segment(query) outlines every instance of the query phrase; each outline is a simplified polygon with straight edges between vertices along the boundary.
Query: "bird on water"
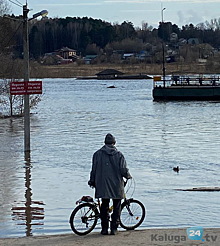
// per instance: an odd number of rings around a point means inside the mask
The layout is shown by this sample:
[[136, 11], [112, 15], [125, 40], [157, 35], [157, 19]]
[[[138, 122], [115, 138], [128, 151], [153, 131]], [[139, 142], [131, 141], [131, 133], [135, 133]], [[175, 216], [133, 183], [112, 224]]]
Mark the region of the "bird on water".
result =
[[178, 174], [179, 170], [179, 166], [175, 167], [173, 167], [173, 171], [177, 172]]

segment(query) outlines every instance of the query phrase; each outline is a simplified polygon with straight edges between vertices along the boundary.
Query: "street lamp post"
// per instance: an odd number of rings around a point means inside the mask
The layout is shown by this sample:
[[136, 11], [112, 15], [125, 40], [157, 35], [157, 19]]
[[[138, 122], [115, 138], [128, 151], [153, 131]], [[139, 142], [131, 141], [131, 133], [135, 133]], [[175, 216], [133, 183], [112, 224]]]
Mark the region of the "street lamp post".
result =
[[[34, 14], [32, 18], [28, 19], [28, 14], [30, 10], [28, 9], [27, 2], [26, 5], [23, 5], [23, 48], [24, 68], [24, 82], [28, 87], [28, 83], [30, 78], [29, 57], [29, 38], [28, 21], [36, 18], [40, 16], [45, 16], [49, 13], [48, 12], [47, 10], [42, 10], [42, 11], [35, 14]], [[30, 144], [30, 105], [29, 94], [25, 94], [24, 97], [24, 150], [26, 159], [30, 158], [30, 149], [31, 151]]]
[[[23, 6], [23, 44], [24, 72], [24, 82], [27, 84], [29, 80], [30, 73], [29, 64], [29, 47], [28, 28], [28, 15], [29, 9], [27, 8], [27, 4]], [[31, 153], [30, 152], [30, 113], [29, 96], [30, 95], [26, 94], [24, 96], [24, 148], [25, 154]]]
[[[162, 47], [163, 61], [163, 65], [162, 69], [163, 73], [163, 85], [165, 88], [165, 78], [166, 74], [165, 61], [165, 53], [164, 40], [162, 40]], [[164, 23], [163, 13], [166, 8], [164, 8], [161, 10], [161, 14], [162, 24], [161, 22], [162, 30], [162, 36], [164, 39], [164, 27], [163, 23]]]
[[166, 8], [163, 8], [161, 11], [162, 24], [164, 22], [163, 13], [164, 10], [166, 10]]

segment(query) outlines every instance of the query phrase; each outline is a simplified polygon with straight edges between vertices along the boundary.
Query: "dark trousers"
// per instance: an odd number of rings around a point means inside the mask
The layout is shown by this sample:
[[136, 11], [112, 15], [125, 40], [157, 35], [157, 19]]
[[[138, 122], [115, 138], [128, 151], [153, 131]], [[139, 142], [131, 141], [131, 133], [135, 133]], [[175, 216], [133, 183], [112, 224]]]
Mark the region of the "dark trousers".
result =
[[[102, 199], [101, 209], [100, 210], [100, 214], [102, 229], [108, 229], [109, 225], [109, 207], [110, 199]], [[113, 212], [111, 216], [111, 230], [116, 230], [118, 226], [119, 222], [119, 219], [121, 211], [121, 199], [113, 199]]]

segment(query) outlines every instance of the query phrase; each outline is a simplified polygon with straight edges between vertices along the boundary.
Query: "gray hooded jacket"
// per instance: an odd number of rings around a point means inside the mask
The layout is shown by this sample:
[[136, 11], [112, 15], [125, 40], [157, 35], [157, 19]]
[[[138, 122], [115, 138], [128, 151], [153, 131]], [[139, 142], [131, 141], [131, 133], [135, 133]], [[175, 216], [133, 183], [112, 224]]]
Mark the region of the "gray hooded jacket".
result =
[[124, 198], [124, 184], [123, 177], [127, 179], [132, 178], [127, 167], [125, 159], [122, 153], [116, 149], [115, 145], [104, 145], [101, 149], [95, 152], [93, 156], [93, 160], [92, 169], [90, 175], [90, 182], [94, 184], [95, 188], [95, 198], [105, 198], [120, 199]]

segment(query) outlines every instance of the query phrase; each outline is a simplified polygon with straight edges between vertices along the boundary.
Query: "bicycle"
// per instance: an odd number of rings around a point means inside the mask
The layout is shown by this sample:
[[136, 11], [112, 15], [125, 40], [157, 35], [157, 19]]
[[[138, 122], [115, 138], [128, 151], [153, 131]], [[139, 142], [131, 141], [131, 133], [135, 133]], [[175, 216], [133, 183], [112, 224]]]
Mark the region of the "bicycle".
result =
[[[100, 211], [101, 203], [99, 198], [95, 202], [91, 196], [84, 196], [75, 203], [79, 205], [72, 211], [69, 221], [72, 231], [78, 235], [85, 235], [91, 232], [95, 227], [100, 217]], [[139, 226], [140, 226], [144, 219], [146, 213], [144, 205], [138, 200], [131, 198], [127, 199], [126, 194], [124, 200], [121, 206], [121, 214], [119, 220], [119, 225], [123, 228], [127, 230], [133, 230]], [[108, 209], [110, 214], [113, 210], [113, 205]], [[128, 191], [128, 189], [125, 193], [125, 195]], [[128, 182], [126, 180], [125, 184]], [[135, 192], [133, 191], [132, 195]]]

